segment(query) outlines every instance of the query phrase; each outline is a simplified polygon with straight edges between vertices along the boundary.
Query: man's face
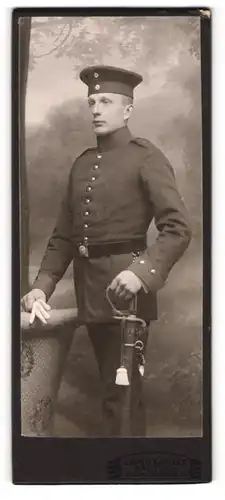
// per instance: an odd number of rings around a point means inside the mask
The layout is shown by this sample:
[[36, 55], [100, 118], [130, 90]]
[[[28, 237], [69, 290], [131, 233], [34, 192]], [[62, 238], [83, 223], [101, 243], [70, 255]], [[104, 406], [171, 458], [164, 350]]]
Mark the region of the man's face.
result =
[[131, 113], [132, 109], [132, 105], [124, 102], [124, 96], [119, 94], [109, 93], [100, 93], [98, 94], [93, 94], [89, 96], [88, 101], [89, 107], [92, 114], [92, 120], [94, 131], [98, 135], [106, 135], [111, 133], [115, 130], [120, 128], [124, 126]]

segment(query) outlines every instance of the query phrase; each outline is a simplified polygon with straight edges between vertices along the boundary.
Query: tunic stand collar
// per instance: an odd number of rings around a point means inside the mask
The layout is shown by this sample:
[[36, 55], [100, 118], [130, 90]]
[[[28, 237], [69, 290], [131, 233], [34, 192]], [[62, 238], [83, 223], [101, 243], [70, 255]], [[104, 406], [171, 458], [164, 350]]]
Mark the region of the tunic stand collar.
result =
[[132, 137], [130, 131], [127, 126], [126, 126], [112, 132], [111, 134], [108, 134], [104, 136], [97, 136], [97, 146], [99, 151], [104, 152], [114, 149], [123, 147], [125, 146], [131, 141]]

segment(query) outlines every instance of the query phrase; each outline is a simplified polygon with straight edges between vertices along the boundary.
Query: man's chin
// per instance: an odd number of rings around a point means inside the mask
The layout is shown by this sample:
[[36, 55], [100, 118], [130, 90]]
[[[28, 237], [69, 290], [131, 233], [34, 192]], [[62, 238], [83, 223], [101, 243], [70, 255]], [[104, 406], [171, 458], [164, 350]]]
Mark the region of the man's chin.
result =
[[111, 133], [108, 131], [98, 131], [100, 130], [96, 131], [95, 129], [95, 134], [98, 136], [105, 136], [109, 134]]
[[106, 135], [110, 133], [110, 129], [109, 131], [108, 128], [103, 125], [95, 126], [94, 124], [94, 133], [97, 135], [101, 136]]

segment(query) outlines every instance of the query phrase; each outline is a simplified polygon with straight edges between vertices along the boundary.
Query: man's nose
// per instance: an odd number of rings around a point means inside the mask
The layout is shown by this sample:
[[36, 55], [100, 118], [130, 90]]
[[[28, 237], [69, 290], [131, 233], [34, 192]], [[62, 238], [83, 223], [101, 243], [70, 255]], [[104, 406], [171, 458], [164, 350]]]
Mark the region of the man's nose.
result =
[[99, 104], [96, 103], [93, 108], [92, 111], [94, 117], [100, 114], [101, 113]]

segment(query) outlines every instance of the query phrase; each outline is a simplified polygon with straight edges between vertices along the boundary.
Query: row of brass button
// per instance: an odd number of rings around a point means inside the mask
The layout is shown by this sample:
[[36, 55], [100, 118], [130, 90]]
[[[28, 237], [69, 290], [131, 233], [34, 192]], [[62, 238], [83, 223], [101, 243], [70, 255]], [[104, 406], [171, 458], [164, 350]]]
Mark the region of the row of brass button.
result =
[[[85, 251], [86, 246], [87, 248], [88, 240], [88, 236], [84, 236], [84, 246], [82, 243], [80, 246], [80, 254], [83, 255], [87, 256], [87, 250]], [[90, 193], [93, 189], [93, 187], [94, 186], [90, 185], [90, 182], [94, 182], [96, 180], [96, 176], [93, 175], [90, 180], [89, 183], [86, 188], [86, 192]], [[90, 197], [86, 197], [84, 201], [85, 204], [90, 204], [92, 200], [91, 199]], [[89, 217], [91, 214], [92, 213], [88, 210], [85, 210], [84, 215], [85, 217]], [[96, 172], [99, 168], [99, 165], [96, 163], [93, 167], [93, 168]], [[84, 224], [84, 228], [86, 231], [89, 227], [88, 223], [86, 221]], [[97, 159], [101, 159], [102, 157], [102, 155], [98, 153], [97, 155]]]

